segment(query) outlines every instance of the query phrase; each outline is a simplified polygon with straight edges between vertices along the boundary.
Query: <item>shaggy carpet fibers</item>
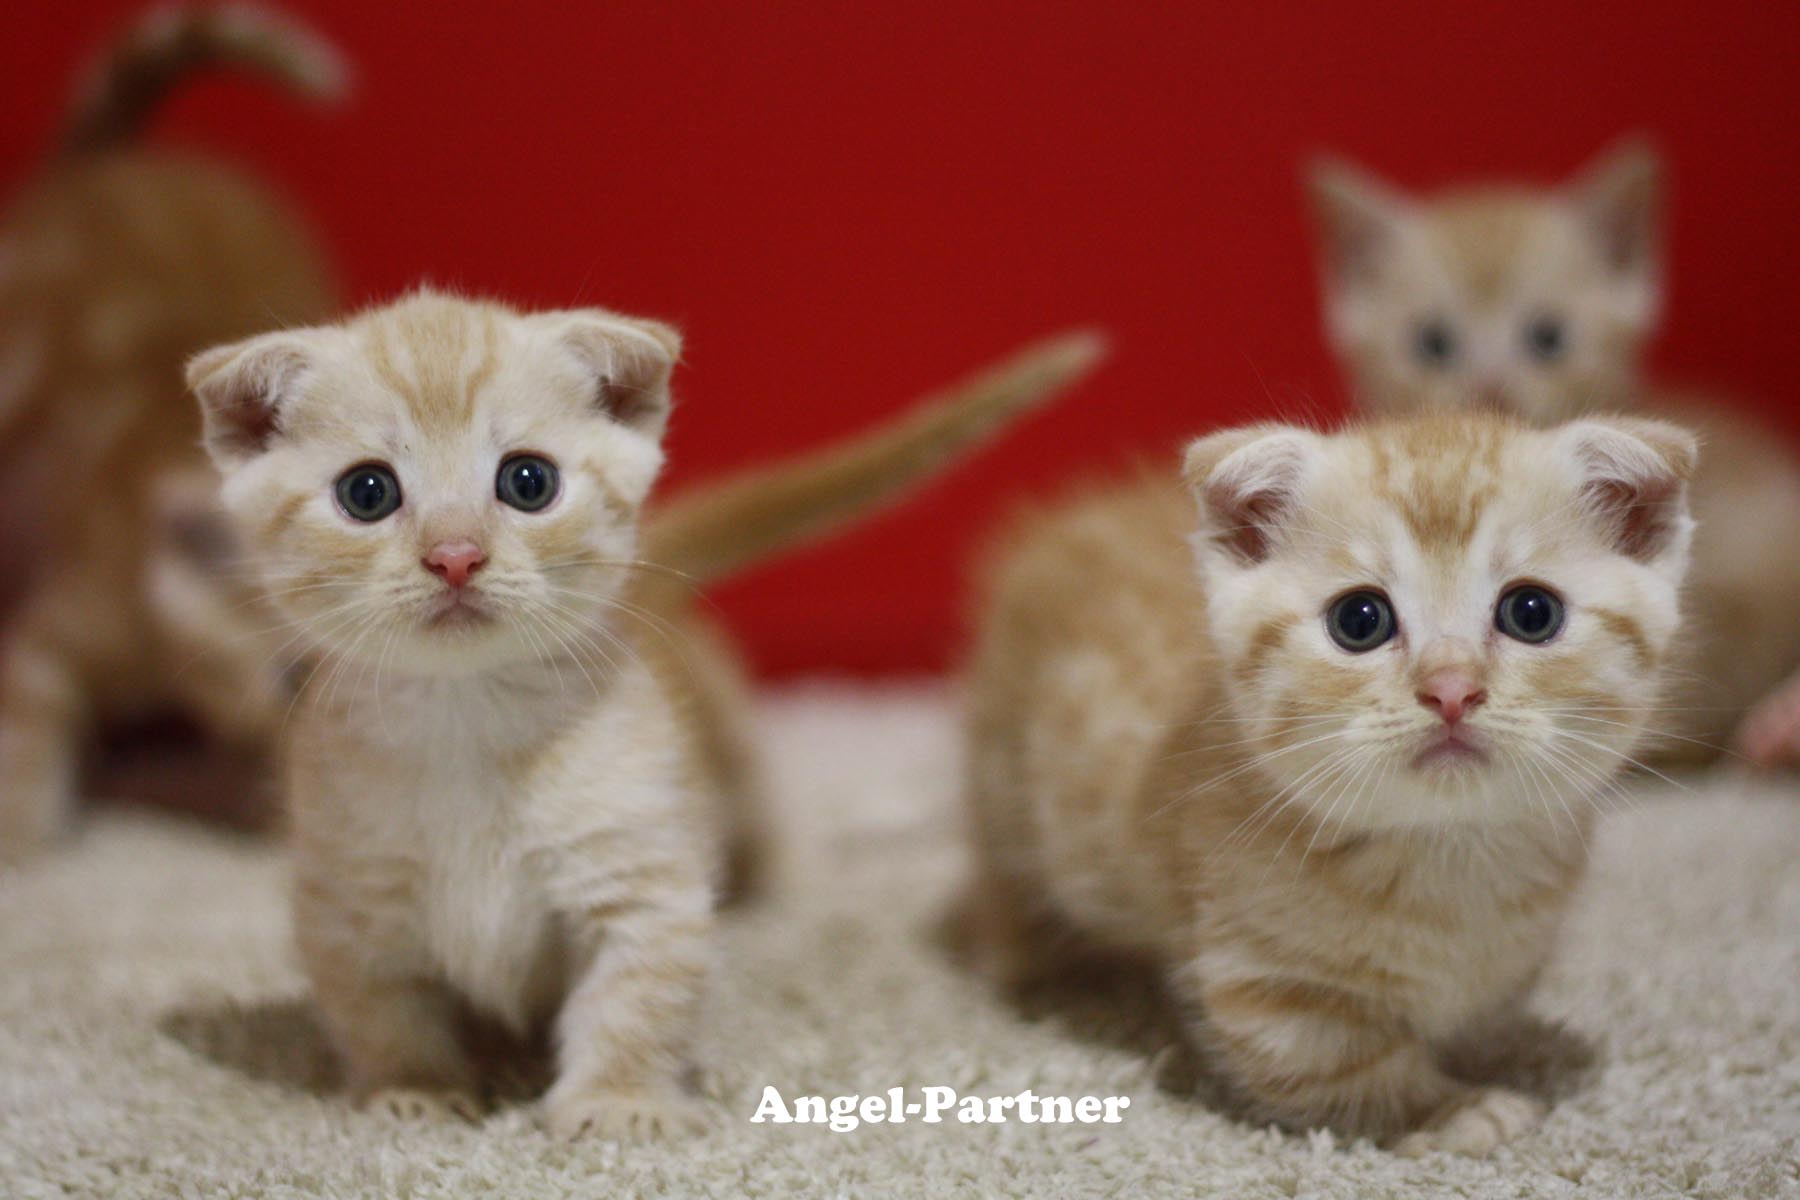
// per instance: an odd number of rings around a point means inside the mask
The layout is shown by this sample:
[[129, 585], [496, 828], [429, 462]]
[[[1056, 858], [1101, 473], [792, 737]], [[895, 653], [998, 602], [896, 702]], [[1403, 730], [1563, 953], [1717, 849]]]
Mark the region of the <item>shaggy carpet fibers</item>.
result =
[[[932, 923], [958, 880], [954, 707], [940, 691], [805, 689], [770, 700], [766, 722], [784, 848], [776, 891], [761, 907], [729, 918], [700, 1050], [718, 1123], [708, 1136], [675, 1145], [560, 1144], [541, 1131], [528, 1104], [504, 1106], [481, 1124], [403, 1122], [354, 1112], [341, 1099], [289, 944], [283, 856], [272, 846], [161, 818], [102, 811], [65, 856], [0, 880], [0, 1196], [801, 1196], [1080, 1195], [1278, 1197], [1797, 1196], [1800, 1188], [1800, 799], [1793, 782], [1754, 784], [1722, 774], [1686, 792], [1647, 788], [1598, 832], [1594, 867], [1533, 1010], [1555, 1022], [1499, 1032], [1484, 1048], [1491, 1071], [1529, 1081], [1556, 1099], [1545, 1126], [1486, 1161], [1397, 1159], [1370, 1146], [1247, 1126], [1193, 1095], [1174, 1094], [1182, 1057], [1132, 1005], [1051, 999], [1025, 1013], [960, 976], [931, 938]], [[1120, 1124], [869, 1124], [848, 1132], [749, 1121], [769, 1084], [789, 1098], [945, 1086], [967, 1095], [1129, 1095]]]

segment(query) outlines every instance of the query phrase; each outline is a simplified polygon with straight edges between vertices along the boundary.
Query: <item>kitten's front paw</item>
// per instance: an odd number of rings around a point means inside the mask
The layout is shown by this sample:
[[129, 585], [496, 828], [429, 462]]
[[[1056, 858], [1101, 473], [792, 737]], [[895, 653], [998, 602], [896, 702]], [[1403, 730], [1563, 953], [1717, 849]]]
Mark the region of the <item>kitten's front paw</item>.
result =
[[367, 1111], [411, 1121], [445, 1120], [458, 1119], [472, 1123], [479, 1121], [482, 1115], [481, 1104], [472, 1094], [462, 1091], [443, 1091], [404, 1087], [390, 1087], [376, 1090], [362, 1100], [360, 1107]]
[[1394, 1145], [1394, 1152], [1404, 1157], [1418, 1157], [1439, 1152], [1484, 1158], [1501, 1144], [1512, 1140], [1538, 1125], [1547, 1110], [1545, 1104], [1536, 1098], [1503, 1088], [1486, 1088], [1472, 1091], [1440, 1110], [1421, 1129], [1403, 1137]]
[[547, 1123], [553, 1135], [569, 1140], [590, 1137], [612, 1140], [648, 1140], [699, 1135], [711, 1124], [706, 1110], [701, 1104], [673, 1090], [619, 1090], [591, 1089], [564, 1095], [553, 1094], [545, 1099]]

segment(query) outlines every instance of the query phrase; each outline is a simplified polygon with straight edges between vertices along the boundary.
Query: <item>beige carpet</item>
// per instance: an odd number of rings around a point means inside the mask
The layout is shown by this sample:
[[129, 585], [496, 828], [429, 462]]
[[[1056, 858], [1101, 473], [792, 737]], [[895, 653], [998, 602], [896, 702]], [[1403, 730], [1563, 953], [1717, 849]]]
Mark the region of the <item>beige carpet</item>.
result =
[[[1510, 1068], [1539, 1077], [1560, 1096], [1544, 1129], [1487, 1161], [1399, 1161], [1369, 1147], [1251, 1128], [1157, 1087], [1144, 1051], [1054, 1005], [1030, 1021], [955, 974], [924, 934], [959, 873], [953, 810], [956, 744], [950, 706], [939, 693], [900, 689], [862, 696], [811, 688], [770, 701], [766, 720], [788, 846], [779, 895], [756, 912], [731, 920], [702, 1048], [719, 1127], [701, 1141], [653, 1147], [553, 1143], [517, 1105], [480, 1125], [407, 1125], [354, 1113], [328, 1092], [331, 1075], [286, 938], [283, 859], [267, 846], [145, 816], [103, 815], [60, 862], [0, 881], [0, 1196], [332, 1196], [880, 1195], [1357, 1196], [1800, 1196], [1800, 797], [1793, 788], [1715, 780], [1689, 796], [1660, 788], [1603, 826], [1593, 876], [1535, 1006], [1595, 1042], [1596, 1064], [1581, 1070], [1581, 1037], [1545, 1037]], [[1133, 1102], [1119, 1125], [875, 1125], [848, 1132], [747, 1122], [767, 1083], [792, 1096], [948, 1085], [968, 1094], [1128, 1094]]]

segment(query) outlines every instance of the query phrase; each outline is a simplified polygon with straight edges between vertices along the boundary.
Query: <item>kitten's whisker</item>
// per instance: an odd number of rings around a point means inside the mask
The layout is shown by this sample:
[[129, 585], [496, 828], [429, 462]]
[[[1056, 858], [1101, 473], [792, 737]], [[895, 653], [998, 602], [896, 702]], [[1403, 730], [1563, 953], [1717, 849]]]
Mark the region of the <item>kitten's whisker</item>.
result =
[[1693, 794], [1692, 788], [1637, 759], [1619, 750], [1565, 728], [1558, 728], [1556, 732], [1558, 736], [1581, 744], [1605, 754], [1613, 755], [1625, 763], [1637, 769], [1645, 772], [1684, 792]]
[[1160, 816], [1170, 809], [1216, 786], [1262, 766], [1279, 757], [1325, 741], [1352, 736], [1353, 730], [1339, 730], [1277, 748], [1272, 751], [1253, 756], [1237, 767], [1189, 788], [1149, 815], [1145, 821]]
[[1729, 748], [1708, 740], [1682, 735], [1652, 725], [1614, 721], [1595, 717], [1582, 712], [1569, 711], [1556, 714], [1561, 719], [1570, 719], [1586, 721], [1629, 730], [1642, 729], [1656, 738], [1675, 740], [1699, 746], [1727, 757], [1748, 761], [1744, 756]]

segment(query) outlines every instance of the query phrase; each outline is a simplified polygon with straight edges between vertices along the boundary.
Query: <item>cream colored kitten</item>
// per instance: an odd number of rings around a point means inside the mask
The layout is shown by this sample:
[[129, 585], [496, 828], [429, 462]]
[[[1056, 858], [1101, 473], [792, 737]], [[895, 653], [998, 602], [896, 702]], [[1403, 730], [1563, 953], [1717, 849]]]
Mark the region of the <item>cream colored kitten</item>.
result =
[[546, 1113], [557, 1132], [652, 1133], [696, 1126], [700, 1112], [681, 1085], [696, 1008], [709, 970], [716, 836], [682, 724], [656, 674], [606, 620], [633, 575], [637, 513], [659, 471], [677, 336], [666, 327], [598, 311], [530, 315], [423, 294], [339, 326], [275, 333], [200, 356], [189, 377], [205, 408], [208, 447], [225, 474], [224, 501], [280, 606], [308, 627], [330, 664], [296, 714], [287, 790], [296, 844], [296, 923], [305, 964], [356, 1094], [404, 1114], [444, 1106], [472, 1113], [481, 1082], [458, 1037], [466, 1006], [522, 1035], [553, 1022], [560, 1064]]
[[1006, 985], [1053, 972], [1070, 949], [1094, 945], [1155, 960], [1188, 1010], [1192, 1035], [1258, 1117], [1392, 1139], [1401, 1151], [1482, 1154], [1536, 1125], [1544, 1108], [1534, 1097], [1452, 1078], [1438, 1058], [1446, 1044], [1520, 1003], [1542, 966], [1583, 865], [1595, 801], [1638, 746], [1659, 703], [1690, 533], [1684, 488], [1696, 455], [1692, 436], [1662, 423], [1613, 417], [1533, 431], [1500, 416], [1464, 415], [1385, 421], [1330, 435], [1270, 424], [1204, 437], [1187, 452], [1185, 484], [1156, 478], [1028, 519], [994, 569], [972, 675], [969, 795], [978, 873], [963, 916], [980, 967]]
[[296, 844], [296, 923], [304, 961], [356, 1095], [398, 1112], [475, 1111], [484, 1079], [459, 1032], [469, 1012], [521, 1037], [553, 1032], [559, 1073], [544, 1102], [557, 1133], [651, 1134], [695, 1127], [701, 1111], [682, 1086], [695, 1014], [710, 966], [713, 894], [754, 847], [755, 789], [732, 658], [687, 611], [687, 586], [841, 520], [926, 474], [1093, 364], [1099, 346], [1083, 336], [1049, 344], [861, 440], [676, 501], [639, 536], [639, 513], [659, 471], [678, 336], [666, 326], [594, 309], [529, 315], [424, 291], [339, 325], [266, 334], [198, 357], [188, 375], [205, 411], [207, 447], [225, 474], [223, 499], [271, 595], [325, 663], [304, 688], [291, 745], [287, 787]]
[[[1323, 235], [1327, 329], [1364, 410], [1380, 413], [1493, 408], [1543, 423], [1640, 404], [1642, 356], [1662, 309], [1659, 163], [1648, 148], [1629, 143], [1560, 189], [1501, 186], [1462, 189], [1418, 200], [1343, 163], [1316, 169], [1310, 183]], [[1779, 434], [1715, 401], [1657, 391], [1644, 405], [1699, 430], [1708, 448], [1692, 501], [1699, 524], [1688, 606], [1700, 628], [1677, 670], [1686, 680], [1656, 724], [1670, 734], [1652, 748], [1658, 761], [1704, 760], [1732, 738], [1757, 761], [1800, 760], [1800, 678], [1786, 700], [1764, 698], [1800, 660], [1800, 622], [1792, 610], [1800, 582], [1800, 468]]]

